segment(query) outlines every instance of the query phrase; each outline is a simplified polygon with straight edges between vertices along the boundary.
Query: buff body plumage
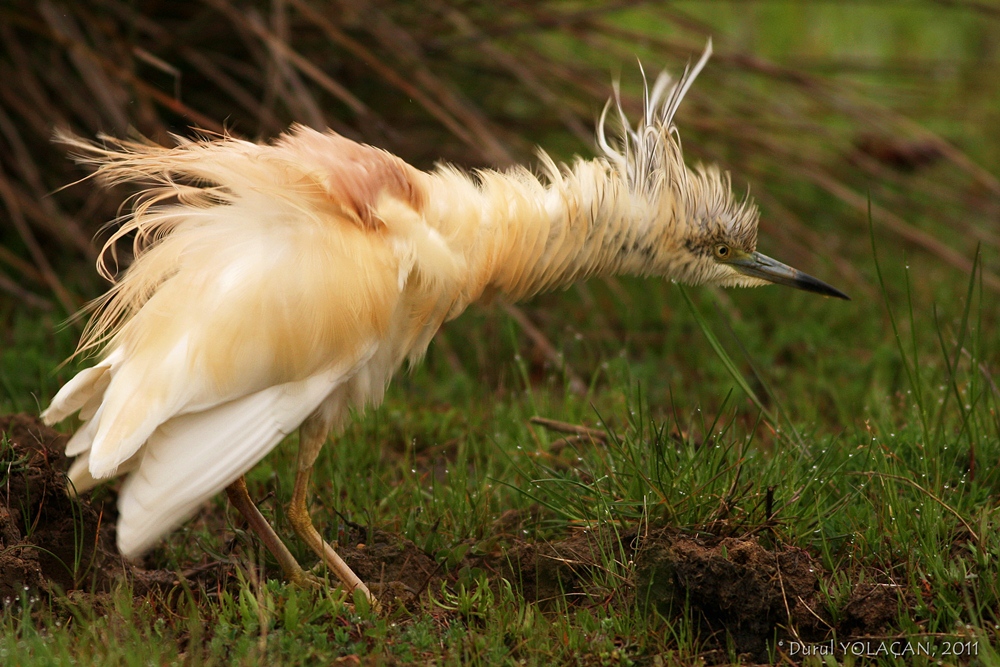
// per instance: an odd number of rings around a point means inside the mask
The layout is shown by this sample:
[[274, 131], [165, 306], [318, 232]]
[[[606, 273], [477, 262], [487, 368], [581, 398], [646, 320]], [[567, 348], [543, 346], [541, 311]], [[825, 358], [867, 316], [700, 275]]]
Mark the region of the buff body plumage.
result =
[[[755, 285], [767, 282], [710, 257], [720, 241], [745, 255], [756, 249], [757, 208], [732, 199], [728, 179], [713, 167], [692, 171], [685, 166], [672, 118], [685, 91], [709, 54], [676, 85], [660, 77], [637, 129], [626, 128], [612, 146], [598, 128], [603, 157], [562, 167], [542, 153], [541, 178], [522, 168], [467, 174], [447, 166], [423, 173], [386, 152], [299, 126], [273, 143], [264, 145], [228, 138], [182, 141], [174, 148], [109, 140], [104, 147], [72, 138], [63, 139], [107, 181], [151, 183], [108, 246], [134, 231], [136, 260], [98, 305], [80, 349], [102, 348], [101, 360], [64, 385], [42, 416], [52, 424], [79, 410], [83, 424], [69, 442], [66, 454], [76, 457], [69, 478], [78, 493], [114, 475], [127, 474], [119, 496], [118, 548], [128, 557], [141, 555], [220, 490], [231, 486], [303, 421], [323, 440], [342, 426], [351, 409], [378, 405], [391, 378], [406, 360], [419, 360], [438, 328], [482, 296], [500, 292], [515, 300], [598, 274], [654, 274], [689, 283]], [[311, 469], [313, 453], [299, 466]]]

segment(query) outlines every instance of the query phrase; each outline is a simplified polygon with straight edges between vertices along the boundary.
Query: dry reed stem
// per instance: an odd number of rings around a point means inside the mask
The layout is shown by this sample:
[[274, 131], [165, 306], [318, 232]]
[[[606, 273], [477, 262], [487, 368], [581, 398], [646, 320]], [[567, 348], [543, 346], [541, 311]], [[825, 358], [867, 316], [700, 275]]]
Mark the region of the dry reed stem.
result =
[[586, 145], [593, 144], [593, 131], [586, 128], [580, 120], [570, 112], [551, 88], [542, 82], [530, 68], [525, 60], [516, 58], [500, 48], [464, 14], [455, 9], [444, 6], [439, 2], [433, 3], [447, 18], [462, 36], [470, 38], [479, 49], [488, 57], [515, 76], [522, 84], [544, 104], [554, 111], [570, 132]]
[[505, 166], [514, 162], [513, 157], [491, 128], [488, 119], [481, 110], [451, 85], [434, 74], [428, 64], [418, 41], [405, 29], [397, 24], [384, 12], [378, 8], [356, 0], [341, 0], [341, 4], [366, 17], [363, 23], [366, 30], [390, 52], [394, 54], [428, 92], [438, 98], [444, 107], [465, 125], [475, 139], [482, 157], [494, 165]]
[[529, 420], [530, 423], [538, 425], [555, 432], [584, 437], [594, 440], [601, 443], [606, 443], [608, 439], [608, 435], [604, 430], [592, 428], [537, 416], [533, 416]]
[[474, 138], [463, 126], [431, 97], [409, 82], [406, 77], [384, 63], [360, 42], [350, 37], [317, 11], [302, 0], [288, 0], [308, 21], [317, 26], [333, 41], [364, 62], [386, 81], [422, 106], [445, 127], [470, 147], [478, 148]]
[[33, 259], [36, 267], [44, 278], [46, 283], [56, 296], [67, 313], [75, 312], [77, 306], [76, 301], [61, 282], [31, 230], [22, 212], [9, 180], [4, 172], [0, 172], [0, 196], [6, 207], [10, 219]]
[[[255, 123], [260, 134], [274, 135], [294, 120], [331, 126], [345, 134], [407, 154], [446, 155], [463, 163], [505, 165], [528, 149], [524, 134], [565, 130], [592, 146], [590, 129], [602, 98], [608, 94], [608, 69], [633, 63], [637, 50], [655, 65], [691, 56], [713, 28], [673, 8], [632, 0], [589, 6], [511, 2], [491, 9], [435, 0], [430, 11], [411, 12], [401, 5], [344, 0], [322, 7], [303, 0], [237, 3], [233, 0], [210, 0], [178, 10], [141, 12], [121, 0], [92, 0], [70, 4], [13, 0], [0, 29], [0, 164], [4, 168], [5, 205], [15, 207], [38, 248], [26, 248], [20, 266], [0, 256], [14, 277], [56, 289], [35, 255], [64, 252], [93, 259], [90, 231], [113, 214], [112, 199], [81, 188], [49, 194], [79, 176], [49, 140], [55, 125], [90, 136], [104, 130], [122, 136], [131, 125], [158, 141], [187, 124], [221, 133], [225, 124]], [[830, 235], [816, 233], [791, 211], [797, 208], [763, 189], [777, 169], [790, 181], [808, 181], [858, 212], [868, 212], [864, 183], [872, 182], [873, 215], [880, 227], [965, 272], [972, 264], [965, 256], [974, 241], [1000, 248], [1000, 234], [978, 221], [996, 219], [1000, 181], [949, 142], [889, 108], [875, 104], [847, 86], [803, 70], [720, 48], [704, 90], [695, 90], [682, 122], [691, 158], [718, 153], [737, 178], [754, 182], [754, 192], [782, 224], [764, 227], [794, 257], [801, 257], [806, 246], [830, 259], [854, 283], [861, 276], [837, 254]], [[933, 145], [944, 158], [941, 167], [905, 176], [857, 150], [852, 138], [825, 118], [844, 118], [891, 138], [901, 136]], [[476, 72], [489, 72], [500, 86], [516, 86], [543, 106], [538, 118], [520, 121], [489, 100], [472, 99], [467, 91]], [[670, 36], [625, 28], [611, 13], [640, 5], [680, 29]], [[575, 55], [588, 44], [594, 57], [559, 57], [544, 38], [557, 33]], [[921, 207], [939, 211], [943, 218], [929, 231], [908, 223]], [[414, 101], [407, 109], [380, 108], [378, 87]], [[995, 267], [988, 266], [983, 284], [1000, 290]], [[758, 109], [749, 123], [736, 110], [741, 107]], [[762, 153], [783, 156], [779, 163], [754, 157]], [[358, 88], [346, 74], [370, 77]], [[636, 108], [640, 99], [626, 94], [625, 104]], [[921, 191], [919, 203], [905, 196], [906, 191]], [[776, 113], [780, 103], [791, 115]]]
[[198, 72], [232, 99], [236, 104], [250, 112], [258, 121], [262, 129], [275, 134], [287, 129], [269, 109], [265, 108], [248, 90], [207, 55], [174, 38], [176, 37], [154, 21], [134, 11], [134, 9], [114, 0], [101, 0], [101, 5], [158, 43], [176, 48], [179, 54]]
[[52, 310], [52, 304], [47, 300], [27, 290], [14, 281], [4, 272], [0, 270], [0, 291], [6, 292], [18, 300], [25, 305], [37, 309], [47, 311]]

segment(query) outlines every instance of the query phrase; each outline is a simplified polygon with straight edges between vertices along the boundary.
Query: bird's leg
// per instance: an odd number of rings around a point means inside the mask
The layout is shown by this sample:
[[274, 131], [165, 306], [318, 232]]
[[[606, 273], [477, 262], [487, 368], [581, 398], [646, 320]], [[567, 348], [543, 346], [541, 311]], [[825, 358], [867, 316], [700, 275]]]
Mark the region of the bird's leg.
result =
[[306, 500], [312, 469], [316, 459], [325, 442], [328, 430], [324, 421], [320, 418], [312, 418], [306, 420], [300, 428], [300, 439], [296, 477], [291, 501], [287, 511], [289, 519], [296, 533], [310, 546], [341, 581], [350, 593], [359, 588], [377, 611], [379, 604], [367, 587], [335, 551], [330, 545], [326, 543], [313, 525]]
[[277, 560], [288, 579], [296, 585], [306, 585], [314, 583], [310, 575], [304, 571], [291, 553], [271, 526], [263, 516], [249, 495], [243, 475], [225, 489], [231, 503], [243, 516], [247, 521], [250, 528], [258, 537]]

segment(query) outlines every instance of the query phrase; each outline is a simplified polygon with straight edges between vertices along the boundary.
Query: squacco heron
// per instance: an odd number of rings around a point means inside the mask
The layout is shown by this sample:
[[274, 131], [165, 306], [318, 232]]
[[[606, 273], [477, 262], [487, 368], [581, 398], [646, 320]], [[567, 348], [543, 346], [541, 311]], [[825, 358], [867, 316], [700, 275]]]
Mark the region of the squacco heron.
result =
[[[619, 103], [606, 105], [597, 127], [598, 158], [561, 164], [540, 152], [540, 177], [525, 168], [467, 173], [448, 165], [421, 172], [386, 151], [297, 125], [273, 143], [259, 144], [227, 137], [180, 140], [175, 148], [107, 139], [100, 145], [65, 135], [62, 139], [108, 183], [139, 181], [147, 186], [105, 248], [97, 268], [115, 284], [99, 301], [78, 351], [100, 351], [99, 361], [62, 386], [43, 416], [50, 425], [78, 411], [82, 424], [67, 444], [72, 489], [79, 493], [110, 477], [125, 476], [119, 493], [118, 548], [127, 558], [141, 555], [223, 489], [294, 583], [311, 580], [249, 498], [242, 476], [296, 428], [300, 431], [296, 476], [288, 513], [292, 528], [349, 589], [372, 593], [313, 527], [307, 501], [313, 464], [328, 437], [343, 427], [352, 409], [379, 405], [391, 378], [405, 360], [419, 361], [439, 327], [485, 295], [500, 293], [514, 301], [590, 277], [623, 274], [658, 276], [689, 284], [745, 287], [776, 283], [843, 299], [848, 297], [823, 282], [756, 252], [759, 211], [753, 203], [733, 196], [729, 176], [714, 166], [686, 167], [674, 119], [678, 106], [711, 53], [710, 42], [702, 58], [676, 82], [663, 73], [648, 92], [643, 115], [633, 130]], [[117, 282], [104, 259], [124, 236], [134, 233], [135, 259]], [[620, 127], [609, 139], [608, 111], [615, 105]]]

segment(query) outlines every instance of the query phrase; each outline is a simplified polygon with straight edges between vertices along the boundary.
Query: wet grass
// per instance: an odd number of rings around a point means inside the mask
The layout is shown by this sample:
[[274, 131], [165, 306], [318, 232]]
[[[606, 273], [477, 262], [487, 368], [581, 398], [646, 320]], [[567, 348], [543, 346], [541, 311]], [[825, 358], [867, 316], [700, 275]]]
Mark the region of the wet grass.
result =
[[[565, 357], [592, 386], [585, 397], [567, 392], [559, 369], [532, 367], [530, 345], [499, 312], [474, 313], [444, 334], [466, 370], [456, 373], [436, 347], [427, 363], [394, 385], [383, 407], [360, 417], [324, 452], [318, 465], [315, 517], [323, 534], [344, 537], [346, 520], [400, 534], [454, 573], [449, 583], [423, 597], [417, 607], [382, 618], [345, 607], [338, 593], [299, 591], [270, 578], [278, 573], [251, 538], [216, 521], [197, 521], [174, 534], [155, 555], [158, 566], [183, 571], [209, 553], [234, 567], [237, 579], [218, 590], [173, 589], [134, 597], [127, 586], [96, 598], [77, 596], [51, 607], [25, 599], [9, 607], [1, 649], [23, 662], [60, 664], [67, 655], [92, 664], [323, 662], [346, 656], [378, 656], [379, 661], [496, 664], [513, 661], [606, 664], [691, 664], [701, 655], [723, 661], [741, 657], [725, 647], [725, 627], [706, 635], [696, 599], [686, 608], [650, 613], [636, 587], [636, 566], [619, 546], [607, 548], [587, 595], [542, 603], [524, 600], [518, 584], [489, 585], [484, 571], [461, 569], [468, 556], [501, 551], [520, 541], [551, 543], [581, 530], [632, 533], [667, 526], [694, 537], [757, 536], [766, 547], [795, 546], [813, 555], [822, 571], [819, 614], [830, 629], [810, 642], [868, 638], [865, 651], [885, 639], [942, 651], [968, 645], [982, 664], [996, 664], [1000, 605], [1000, 539], [996, 501], [1000, 487], [1000, 425], [988, 351], [997, 349], [990, 303], [971, 276], [954, 301], [922, 307], [907, 285], [885, 281], [885, 301], [844, 304], [789, 295], [776, 288], [737, 294], [687, 290], [689, 304], [673, 285], [658, 296], [636, 283], [630, 299], [669, 299], [675, 308], [656, 334], [666, 350], [684, 360], [681, 373], [671, 370], [674, 359], [632, 359], [628, 340], [624, 356], [604, 350], [588, 368], [579, 352]], [[291, 489], [295, 442], [287, 442], [250, 475], [251, 492], [286, 533], [281, 504]], [[851, 602], [866, 585], [887, 589], [899, 607], [874, 626], [850, 630]], [[536, 415], [603, 429], [609, 438], [552, 447], [561, 436], [528, 422]], [[497, 382], [481, 383], [463, 336], [496, 339]], [[778, 621], [768, 659], [787, 657], [797, 630]], [[853, 333], [837, 337], [823, 320], [854, 319]], [[879, 266], [888, 274], [899, 272], [885, 257]], [[291, 543], [301, 559], [312, 561], [301, 544]], [[208, 513], [227, 513], [221, 500]]]
[[[771, 227], [760, 243], [765, 253], [802, 248], [780, 234], [781, 200], [825, 235], [807, 243], [818, 255], [809, 271], [846, 289], [855, 300], [843, 303], [778, 288], [726, 293], [634, 279], [600, 280], [532, 300], [523, 310], [562, 356], [552, 360], [501, 307], [476, 307], [442, 331], [422, 365], [396, 378], [382, 407], [359, 416], [321, 455], [316, 474], [315, 521], [328, 539], [349, 539], [351, 523], [399, 535], [435, 560], [447, 576], [409, 606], [380, 617], [331, 590], [305, 591], [281, 583], [275, 567], [220, 499], [156, 550], [146, 565], [181, 572], [214, 562], [226, 573], [137, 594], [127, 583], [99, 595], [78, 591], [49, 598], [32, 591], [4, 603], [0, 659], [5, 664], [358, 664], [710, 664], [740, 661], [833, 664], [822, 656], [803, 657], [803, 646], [819, 652], [833, 640], [838, 664], [859, 664], [862, 652], [881, 664], [1000, 664], [1000, 513], [1000, 355], [1000, 308], [982, 276], [997, 267], [996, 247], [986, 243], [973, 271], [958, 271], [930, 252], [902, 245], [891, 230], [844, 206], [829, 194], [777, 175], [772, 200], [755, 185]], [[999, 165], [988, 135], [995, 91], [963, 68], [962, 39], [995, 31], [967, 8], [950, 27], [921, 16], [891, 20], [870, 6], [862, 19], [829, 5], [825, 22], [772, 2], [756, 4], [747, 20], [743, 3], [689, 3], [681, 8], [777, 60], [802, 51], [802, 40], [831, 46], [839, 62], [862, 55], [917, 63], [907, 78], [877, 68], [851, 80], [858, 89], [944, 133], [995, 174]], [[818, 570], [812, 625], [776, 617], [763, 652], [741, 653], [736, 628], [711, 623], [711, 602], [689, 595], [650, 606], [635, 549], [664, 527], [717, 549], [723, 539], [753, 540], [768, 550], [801, 549]], [[1, 412], [35, 412], [73, 372], [72, 366], [51, 373], [73, 347], [75, 331], [54, 329], [60, 317], [6, 306], [0, 369]], [[525, 579], [483, 565], [525, 544], [554, 544], [585, 532], [606, 535], [583, 589], [547, 600], [525, 598]], [[291, 533], [282, 506], [290, 494], [296, 447], [293, 436], [248, 475], [251, 493], [285, 534]], [[894, 210], [907, 199], [907, 223], [946, 236], [952, 211], [937, 210], [933, 192], [880, 182], [871, 204]], [[910, 50], [920, 47], [963, 70], [965, 105], [953, 112], [920, 76], [934, 69]], [[572, 439], [529, 421], [538, 416], [597, 429], [608, 437]], [[895, 40], [851, 26], [881, 21]], [[923, 178], [954, 185], [939, 165], [926, 168]], [[954, 199], [990, 198], [967, 183]], [[300, 560], [313, 562], [304, 545], [289, 541]], [[975, 247], [974, 234], [963, 227], [959, 245]], [[583, 394], [571, 390], [571, 374], [587, 386]], [[768, 162], [766, 150], [747, 163]]]

